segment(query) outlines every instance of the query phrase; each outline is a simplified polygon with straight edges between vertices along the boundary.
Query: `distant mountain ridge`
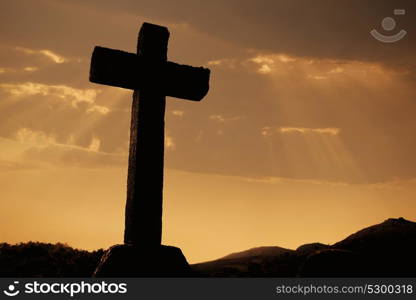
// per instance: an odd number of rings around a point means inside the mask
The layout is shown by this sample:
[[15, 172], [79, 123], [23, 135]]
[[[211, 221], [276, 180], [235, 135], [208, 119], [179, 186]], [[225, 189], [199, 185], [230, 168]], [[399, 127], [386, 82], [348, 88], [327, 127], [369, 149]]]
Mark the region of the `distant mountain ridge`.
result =
[[302, 245], [295, 250], [287, 249], [275, 246], [269, 247], [258, 247], [231, 254], [216, 260], [191, 265], [192, 268], [202, 276], [225, 277], [233, 276], [238, 277], [270, 277], [315, 276], [321, 277], [328, 276], [400, 276], [407, 277], [416, 275], [416, 223], [402, 218], [391, 218], [381, 223], [363, 229], [332, 245], [327, 245], [320, 243], [314, 243]]
[[223, 258], [220, 259], [235, 259], [247, 257], [260, 256], [275, 256], [280, 255], [287, 252], [291, 252], [294, 250], [279, 247], [277, 246], [263, 246], [261, 247], [257, 247], [249, 249], [244, 251], [232, 253], [223, 257]]

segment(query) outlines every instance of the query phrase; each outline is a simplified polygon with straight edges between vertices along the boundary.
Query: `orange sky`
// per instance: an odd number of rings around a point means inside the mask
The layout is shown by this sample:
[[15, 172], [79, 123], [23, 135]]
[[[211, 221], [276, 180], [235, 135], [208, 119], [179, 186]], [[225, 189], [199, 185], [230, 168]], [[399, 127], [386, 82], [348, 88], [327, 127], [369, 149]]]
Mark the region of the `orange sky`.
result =
[[[134, 52], [139, 26], [145, 21], [167, 26], [170, 30], [169, 61], [211, 68], [211, 84], [209, 93], [200, 103], [167, 98], [163, 242], [180, 247], [190, 262], [204, 261], [256, 246], [271, 245], [293, 248], [308, 242], [332, 243], [361, 228], [391, 217], [403, 217], [414, 220], [416, 212], [416, 147], [415, 32], [415, 20], [410, 14], [416, 5], [411, 1], [379, 1], [377, 6], [361, 1], [278, 1], [210, 1], [202, 5], [192, 1], [120, 1], [81, 1], [61, 2], [42, 0], [38, 1], [3, 1], [0, 6], [0, 241], [14, 243], [24, 241], [65, 242], [75, 247], [94, 249], [122, 242], [123, 233], [131, 91], [93, 84], [88, 81], [89, 60], [93, 47], [97, 45]], [[373, 27], [381, 31], [380, 21], [387, 16], [393, 16], [393, 8], [405, 8], [406, 16], [395, 16], [397, 27], [408, 30], [407, 36], [396, 44], [382, 44], [368, 34]]]

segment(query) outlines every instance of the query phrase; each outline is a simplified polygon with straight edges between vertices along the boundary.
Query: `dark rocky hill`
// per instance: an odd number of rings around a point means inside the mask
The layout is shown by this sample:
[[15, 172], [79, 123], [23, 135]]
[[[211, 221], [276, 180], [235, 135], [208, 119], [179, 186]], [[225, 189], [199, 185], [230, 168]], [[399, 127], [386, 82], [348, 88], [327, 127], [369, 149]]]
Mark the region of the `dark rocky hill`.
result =
[[414, 277], [416, 273], [416, 223], [401, 218], [396, 219], [388, 219], [382, 223], [365, 228], [332, 245], [327, 245], [319, 243], [305, 244], [293, 250], [276, 247], [260, 247], [232, 254], [216, 260], [192, 265], [192, 268], [202, 276], [225, 277], [288, 277], [292, 276], [315, 277], [401, 277]]

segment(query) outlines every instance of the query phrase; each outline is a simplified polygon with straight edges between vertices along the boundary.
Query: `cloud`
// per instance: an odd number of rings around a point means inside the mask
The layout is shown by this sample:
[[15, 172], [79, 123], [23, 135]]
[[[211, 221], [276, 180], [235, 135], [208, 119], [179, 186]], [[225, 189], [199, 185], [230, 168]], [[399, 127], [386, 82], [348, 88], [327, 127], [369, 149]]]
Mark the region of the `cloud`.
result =
[[316, 80], [323, 80], [327, 78], [326, 76], [318, 75], [308, 75], [308, 79], [309, 78]]
[[172, 115], [179, 117], [183, 117], [185, 113], [183, 110], [173, 110], [172, 113]]
[[55, 144], [57, 145], [58, 144], [55, 139], [52, 135], [48, 135], [45, 133], [41, 131], [34, 131], [28, 128], [22, 128], [17, 131], [16, 136], [16, 140], [23, 144], [40, 147], [47, 146]]
[[263, 74], [271, 73], [274, 68], [280, 63], [288, 63], [295, 62], [296, 58], [284, 54], [262, 55], [260, 54], [247, 60], [248, 62], [252, 62], [260, 66], [257, 71], [258, 73]]
[[23, 72], [34, 72], [39, 70], [39, 68], [38, 67], [28, 66], [27, 67], [9, 68], [0, 68], [0, 74], [6, 74], [7, 72], [7, 75], [21, 75], [23, 70]]
[[208, 61], [208, 65], [215, 67], [232, 69], [240, 67], [244, 67], [251, 64], [255, 64], [257, 69], [256, 71], [261, 74], [266, 74], [271, 72], [277, 65], [277, 63], [286, 63], [295, 61], [296, 59], [283, 54], [258, 54], [253, 57], [248, 58], [224, 58], [216, 60]]
[[327, 72], [331, 74], [336, 74], [344, 72], [344, 69], [339, 66], [337, 66], [337, 67]]
[[89, 108], [88, 108], [86, 112], [89, 113], [97, 112], [102, 114], [104, 115], [106, 114], [111, 110], [107, 107], [98, 105], [94, 105]]
[[225, 118], [221, 115], [210, 115], [209, 117], [210, 119], [221, 123], [225, 122]]
[[41, 168], [47, 166], [57, 167], [62, 165], [69, 166], [94, 167], [104, 167], [125, 164], [127, 157], [125, 153], [108, 153], [100, 151], [101, 145], [101, 140], [93, 136], [88, 147], [81, 147], [74, 144], [69, 138], [66, 144], [58, 142], [54, 136], [41, 131], [36, 131], [29, 128], [21, 128], [16, 134], [16, 140], [24, 149], [17, 158], [15, 163], [12, 161], [7, 162], [3, 161], [2, 168], [10, 168], [17, 163], [22, 166], [27, 165], [33, 167]]
[[239, 63], [237, 59], [233, 58], [223, 58], [221, 59], [211, 60], [207, 62], [208, 65], [212, 67], [221, 67], [226, 68], [233, 69], [237, 67]]
[[259, 55], [249, 59], [252, 61], [258, 64], [267, 64], [269, 65], [274, 64], [274, 60], [275, 61], [272, 56]]
[[325, 134], [334, 135], [338, 135], [340, 131], [340, 129], [338, 128], [310, 128], [290, 127], [280, 127], [279, 130], [282, 133], [300, 133], [305, 134], [312, 133]]
[[73, 143], [75, 137], [71, 136], [67, 141], [67, 143], [63, 143], [57, 142], [56, 138], [52, 134], [48, 134], [42, 131], [33, 130], [29, 128], [22, 128], [17, 131], [15, 136], [17, 141], [27, 147], [32, 148], [30, 147], [45, 148], [50, 146], [63, 147], [78, 150], [95, 152], [99, 152], [100, 148], [101, 141], [96, 137], [92, 137], [91, 141], [88, 147], [84, 147], [78, 146]]
[[70, 61], [68, 59], [53, 52], [53, 51], [46, 49], [39, 50], [35, 50], [27, 48], [20, 47], [16, 47], [15, 49], [28, 55], [40, 55], [45, 57], [55, 63], [60, 64]]
[[230, 68], [230, 61], [232, 61], [232, 68], [240, 70], [246, 70], [264, 75], [275, 76], [286, 76], [289, 74], [297, 73], [301, 77], [307, 79], [320, 80], [332, 78], [334, 79], [342, 77], [366, 77], [369, 73], [374, 73], [378, 75], [383, 74], [391, 76], [400, 76], [408, 74], [402, 71], [388, 69], [381, 64], [368, 62], [352, 61], [340, 59], [335, 59], [303, 57], [292, 56], [282, 53], [255, 53], [258, 51], [252, 50], [249, 57], [242, 57], [230, 59], [223, 59], [211, 62], [215, 67], [226, 69]]
[[[3, 74], [8, 73], [9, 76], [12, 73], [17, 73], [22, 71], [27, 72], [33, 72], [38, 70], [38, 67], [26, 66], [28, 67], [18, 68], [0, 68], [0, 74]], [[19, 74], [21, 74], [20, 72]]]
[[239, 120], [244, 118], [243, 116], [225, 117], [222, 115], [218, 114], [214, 114], [209, 116], [209, 119], [215, 121], [219, 123], [222, 123], [230, 121], [234, 121]]
[[313, 179], [298, 179], [282, 177], [251, 177], [223, 175], [219, 174], [214, 175], [217, 176], [226, 178], [230, 178], [245, 182], [252, 182], [268, 184], [285, 184], [289, 183], [302, 184], [318, 185], [339, 186], [348, 186], [353, 184], [349, 183], [350, 182], [336, 181], [319, 180]]
[[73, 137], [68, 139], [66, 143], [58, 142], [55, 136], [39, 130], [33, 130], [29, 128], [22, 128], [15, 133], [14, 137], [10, 139], [0, 138], [0, 147], [4, 150], [0, 154], [0, 170], [5, 171], [20, 171], [49, 168], [75, 167], [90, 168], [96, 168], [116, 166], [125, 166], [127, 163], [127, 153], [108, 153], [101, 151], [100, 147], [101, 141], [97, 137], [92, 137], [89, 145], [85, 147], [77, 146]]
[[258, 70], [259, 73], [264, 74], [270, 73], [272, 70], [270, 66], [266, 64], [262, 64], [260, 68]]
[[109, 112], [109, 108], [95, 104], [95, 99], [100, 91], [95, 89], [79, 89], [63, 85], [52, 85], [30, 82], [25, 82], [23, 83], [8, 83], [0, 84], [0, 88], [4, 90], [11, 95], [19, 97], [40, 95], [43, 96], [53, 96], [64, 100], [71, 104], [72, 107], [77, 108], [79, 103], [86, 103], [92, 106], [86, 112], [98, 112], [102, 114], [105, 114]]
[[168, 150], [174, 150], [176, 146], [172, 137], [168, 135], [166, 135], [165, 138], [165, 149]]
[[0, 68], [0, 74], [3, 74], [16, 72], [17, 71], [13, 68], [8, 68], [10, 67], [2, 68], [4, 67]]
[[273, 132], [271, 127], [267, 126], [266, 126], [262, 128], [261, 131], [261, 135], [264, 136], [270, 136], [275, 132]]
[[39, 69], [36, 67], [25, 67], [24, 70], [30, 72], [36, 71]]
[[71, 100], [71, 104], [76, 108], [77, 103], [81, 102], [94, 103], [95, 99], [97, 95], [97, 90], [92, 89], [88, 89], [82, 90], [63, 85], [49, 85], [40, 83], [26, 82], [25, 83], [9, 84], [0, 84], [0, 88], [5, 90], [12, 95], [17, 96], [32, 96], [36, 95], [51, 96], [56, 96], [60, 98], [67, 99]]
[[273, 128], [269, 126], [266, 126], [261, 129], [261, 135], [266, 137], [275, 134], [279, 133], [284, 134], [317, 134], [328, 135], [337, 136], [341, 130], [340, 128], [316, 128], [294, 127], [285, 127]]
[[99, 139], [95, 137], [93, 137], [92, 141], [91, 139], [91, 144], [89, 145], [88, 150], [94, 152], [99, 152], [101, 143], [100, 139]]
[[221, 65], [223, 62], [222, 60], [211, 60], [213, 61], [208, 61], [208, 65], [213, 66]]

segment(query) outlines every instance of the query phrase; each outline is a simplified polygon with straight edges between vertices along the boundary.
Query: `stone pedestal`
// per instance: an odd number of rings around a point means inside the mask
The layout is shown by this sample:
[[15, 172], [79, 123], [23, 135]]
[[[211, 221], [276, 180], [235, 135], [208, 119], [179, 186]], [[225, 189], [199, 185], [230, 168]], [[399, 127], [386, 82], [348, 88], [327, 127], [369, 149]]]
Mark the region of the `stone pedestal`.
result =
[[190, 277], [192, 273], [191, 269], [182, 252], [179, 248], [171, 246], [162, 245], [157, 247], [147, 248], [125, 244], [113, 246], [104, 254], [92, 277]]

